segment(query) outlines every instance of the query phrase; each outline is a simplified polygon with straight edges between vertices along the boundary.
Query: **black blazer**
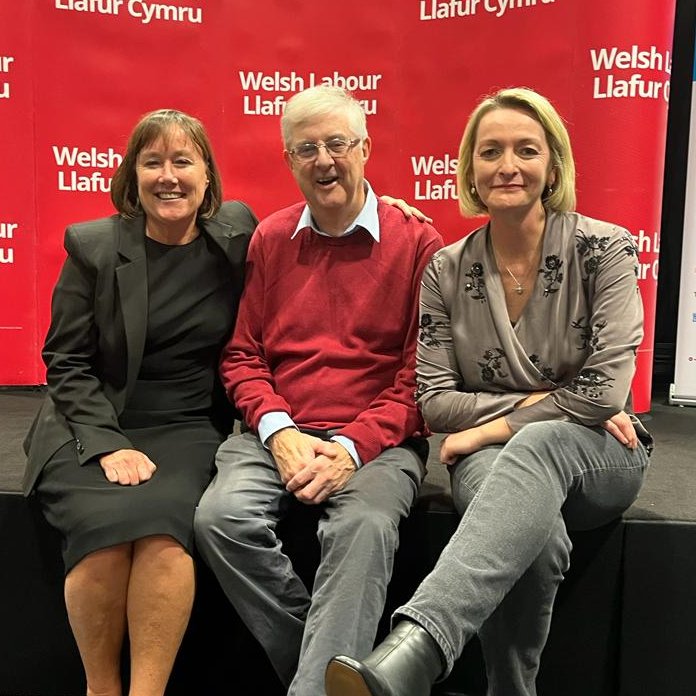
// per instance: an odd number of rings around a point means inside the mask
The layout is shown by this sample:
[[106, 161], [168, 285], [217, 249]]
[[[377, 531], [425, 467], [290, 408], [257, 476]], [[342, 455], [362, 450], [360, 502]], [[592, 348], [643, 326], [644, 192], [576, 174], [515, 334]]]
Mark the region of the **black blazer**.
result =
[[[143, 216], [131, 220], [114, 216], [71, 226], [66, 230], [64, 245], [68, 255], [53, 293], [51, 323], [42, 354], [47, 369], [48, 394], [24, 441], [27, 464], [23, 481], [24, 496], [30, 494], [44, 465], [62, 445], [74, 438], [79, 463], [83, 464], [95, 455], [132, 446], [119, 427], [118, 419], [134, 387], [140, 368], [144, 348], [148, 307], [145, 246], [145, 220]], [[250, 237], [258, 221], [247, 206], [237, 200], [224, 203], [215, 218], [198, 222], [200, 229], [218, 243], [229, 259], [234, 292], [234, 318], [243, 287], [246, 254]]]

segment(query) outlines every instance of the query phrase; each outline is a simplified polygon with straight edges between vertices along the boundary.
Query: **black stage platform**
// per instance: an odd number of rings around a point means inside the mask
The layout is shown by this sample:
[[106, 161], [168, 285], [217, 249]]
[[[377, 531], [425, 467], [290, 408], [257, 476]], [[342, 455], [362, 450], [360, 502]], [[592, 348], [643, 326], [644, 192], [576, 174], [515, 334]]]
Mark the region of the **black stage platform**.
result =
[[[657, 387], [650, 413], [642, 417], [657, 441], [647, 480], [641, 495], [620, 521], [603, 529], [573, 535], [572, 568], [561, 588], [539, 680], [539, 696], [694, 696], [693, 654], [696, 643], [696, 602], [692, 579], [696, 576], [696, 475], [693, 448], [696, 432], [696, 408], [668, 406], [666, 388]], [[30, 502], [19, 493], [24, 462], [20, 443], [43, 395], [41, 389], [0, 388], [0, 696], [83, 696], [84, 688], [78, 656], [67, 624], [62, 599], [62, 571], [56, 539]], [[167, 695], [175, 696], [198, 695], [278, 696], [282, 693], [262, 652], [242, 626], [209, 573], [199, 565], [199, 588], [194, 613]], [[458, 521], [449, 501], [446, 471], [433, 460], [416, 508], [405, 524], [382, 630], [386, 630], [387, 612], [406, 599], [436, 558]], [[434, 689], [433, 694], [483, 694], [486, 688], [477, 643], [472, 641], [450, 678]], [[301, 567], [311, 568], [312, 554], [306, 550], [307, 529], [302, 530], [304, 543], [289, 533], [285, 542]], [[257, 682], [248, 690], [242, 685], [254, 674]]]

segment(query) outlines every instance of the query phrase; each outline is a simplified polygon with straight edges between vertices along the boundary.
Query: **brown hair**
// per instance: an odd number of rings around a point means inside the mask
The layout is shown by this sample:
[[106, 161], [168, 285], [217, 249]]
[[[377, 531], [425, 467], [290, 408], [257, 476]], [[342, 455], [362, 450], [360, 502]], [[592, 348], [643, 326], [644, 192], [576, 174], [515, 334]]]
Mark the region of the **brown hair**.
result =
[[198, 217], [205, 219], [213, 217], [219, 210], [222, 200], [222, 189], [221, 178], [213, 155], [212, 148], [204, 127], [198, 119], [180, 111], [171, 109], [162, 109], [146, 113], [136, 125], [129, 138], [124, 158], [113, 176], [110, 193], [112, 201], [117, 211], [126, 218], [134, 218], [143, 211], [139, 202], [136, 169], [136, 161], [141, 150], [161, 137], [166, 140], [176, 128], [180, 129], [200, 151], [205, 162], [209, 181], [202, 203], [198, 211]]

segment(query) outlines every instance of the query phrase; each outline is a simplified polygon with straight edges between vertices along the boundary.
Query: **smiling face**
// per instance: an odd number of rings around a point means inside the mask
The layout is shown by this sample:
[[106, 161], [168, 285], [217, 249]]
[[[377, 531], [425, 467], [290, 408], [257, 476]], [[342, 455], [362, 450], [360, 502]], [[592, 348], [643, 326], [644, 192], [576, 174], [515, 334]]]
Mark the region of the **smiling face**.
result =
[[[283, 154], [306, 200], [317, 225], [328, 234], [341, 234], [359, 213], [365, 203], [364, 178], [364, 166], [369, 156], [371, 144], [368, 136], [349, 150], [345, 157], [333, 159], [325, 147], [320, 147], [317, 159], [310, 162], [299, 162], [287, 151]], [[335, 137], [347, 141], [357, 138], [349, 126], [349, 119], [338, 111], [327, 115], [318, 116], [305, 120], [293, 128], [288, 146], [288, 151], [303, 143], [327, 142]]]
[[516, 210], [522, 212], [542, 207], [541, 197], [546, 187], [554, 184], [555, 176], [552, 168], [550, 148], [542, 125], [523, 110], [511, 108], [498, 108], [487, 113], [482, 117], [477, 130], [473, 152], [473, 181], [478, 195], [490, 214]]
[[180, 230], [194, 225], [198, 210], [203, 201], [208, 184], [207, 167], [200, 149], [176, 126], [166, 137], [161, 137], [142, 148], [137, 157], [136, 166], [139, 199], [146, 216], [149, 228], [166, 232], [173, 229]]

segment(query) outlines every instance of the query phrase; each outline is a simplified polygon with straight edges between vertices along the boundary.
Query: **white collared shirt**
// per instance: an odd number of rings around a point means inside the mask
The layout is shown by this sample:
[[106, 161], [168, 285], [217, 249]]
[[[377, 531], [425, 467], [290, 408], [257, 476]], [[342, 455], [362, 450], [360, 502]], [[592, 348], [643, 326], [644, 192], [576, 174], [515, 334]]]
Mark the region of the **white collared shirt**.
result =
[[[365, 179], [365, 202], [360, 212], [344, 232], [337, 236], [346, 236], [353, 233], [356, 229], [360, 227], [364, 229], [378, 242], [380, 241], [380, 228], [377, 210], [377, 198], [372, 189], [369, 183]], [[291, 239], [294, 239], [302, 229], [309, 228], [318, 234], [325, 236], [333, 236], [321, 230], [316, 224], [311, 213], [309, 206], [305, 205]]]

